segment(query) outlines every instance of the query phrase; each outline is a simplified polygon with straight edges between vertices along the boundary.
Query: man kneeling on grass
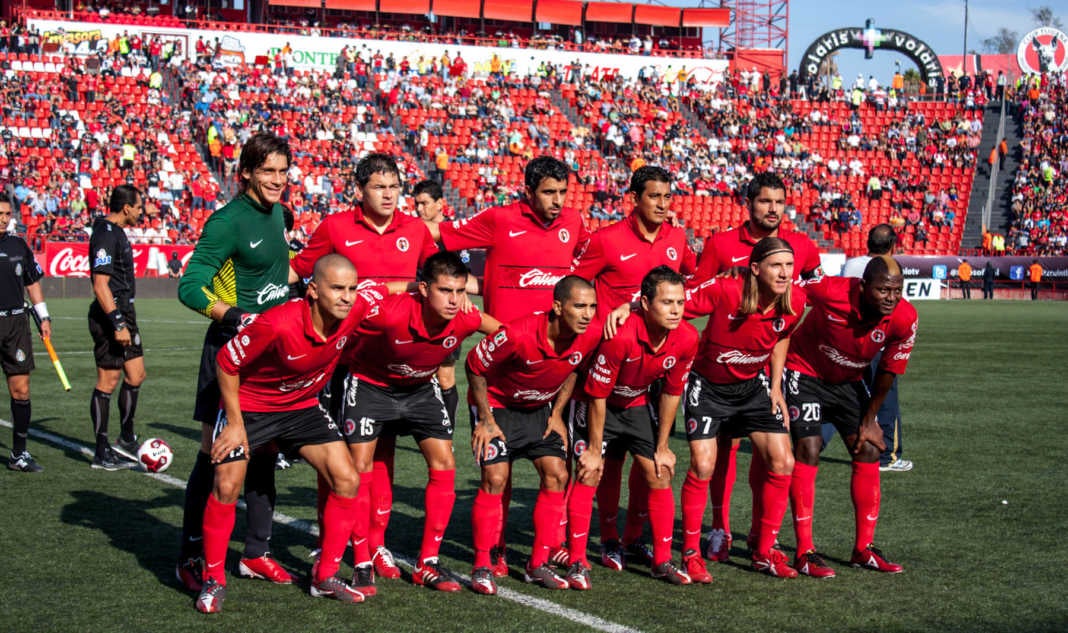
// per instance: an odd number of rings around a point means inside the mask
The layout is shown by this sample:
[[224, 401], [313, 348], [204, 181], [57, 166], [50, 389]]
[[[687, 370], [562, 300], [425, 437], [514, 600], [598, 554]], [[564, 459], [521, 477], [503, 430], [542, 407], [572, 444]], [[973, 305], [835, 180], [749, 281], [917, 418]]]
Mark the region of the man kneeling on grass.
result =
[[317, 394], [335, 367], [358, 322], [378, 308], [371, 293], [357, 293], [357, 272], [349, 260], [339, 255], [327, 255], [318, 261], [305, 299], [295, 299], [259, 314], [221, 349], [216, 359], [223, 404], [215, 427], [210, 459], [216, 464], [213, 491], [208, 500], [203, 520], [205, 557], [204, 584], [195, 605], [199, 612], [219, 613], [226, 593], [224, 562], [235, 520], [236, 502], [246, 475], [249, 453], [274, 441], [287, 453], [295, 449], [329, 484], [331, 492], [324, 507], [322, 553], [312, 573], [311, 595], [352, 603], [362, 602], [366, 597], [336, 576], [354, 522], [358, 477], [337, 424], [318, 405]]

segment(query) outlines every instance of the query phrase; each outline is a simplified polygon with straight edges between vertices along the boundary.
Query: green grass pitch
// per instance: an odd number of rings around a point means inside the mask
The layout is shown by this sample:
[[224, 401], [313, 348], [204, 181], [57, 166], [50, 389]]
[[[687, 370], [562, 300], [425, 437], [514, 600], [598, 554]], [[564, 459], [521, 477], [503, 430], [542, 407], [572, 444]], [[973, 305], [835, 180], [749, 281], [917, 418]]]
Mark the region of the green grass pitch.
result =
[[[305, 588], [313, 537], [300, 527], [276, 525], [272, 551], [300, 580], [294, 587], [231, 578], [224, 614], [202, 617], [172, 578], [184, 496], [180, 488], [138, 473], [93, 471], [85, 454], [33, 436], [29, 448], [46, 470], [39, 476], [0, 472], [0, 532], [5, 563], [0, 588], [4, 630], [17, 631], [230, 631], [590, 631], [585, 616], [642, 632], [735, 631], [1061, 631], [1068, 628], [1068, 601], [1064, 600], [1066, 507], [1068, 398], [1061, 364], [1068, 351], [1068, 304], [1052, 302], [919, 302], [920, 334], [909, 372], [901, 381], [906, 456], [917, 464], [914, 472], [883, 475], [883, 506], [876, 542], [907, 570], [897, 577], [856, 570], [846, 565], [853, 536], [847, 457], [839, 442], [827, 451], [817, 485], [816, 541], [840, 574], [830, 581], [774, 579], [748, 571], [744, 550], [736, 548], [729, 565], [709, 564], [716, 580], [711, 586], [672, 587], [650, 579], [644, 568], [614, 574], [595, 564], [592, 592], [551, 592], [524, 585], [518, 571], [529, 549], [536, 478], [529, 463], [518, 462], [509, 534], [512, 577], [501, 583], [515, 598], [438, 594], [403, 581], [379, 581], [379, 596], [355, 607], [310, 598]], [[165, 437], [175, 448], [177, 461], [167, 474], [185, 481], [200, 433], [190, 417], [201, 341], [208, 321], [170, 300], [138, 301], [148, 372], [138, 410], [138, 434]], [[56, 343], [74, 390], [64, 394], [40, 345], [32, 381], [33, 427], [80, 445], [92, 446], [87, 404], [95, 379], [85, 318], [87, 301], [52, 300]], [[425, 465], [409, 437], [399, 440], [394, 513], [387, 541], [397, 554], [415, 557], [420, 538]], [[443, 550], [443, 564], [459, 572], [470, 573], [470, 508], [479, 477], [467, 445], [467, 418], [461, 415], [457, 437], [457, 503]], [[303, 520], [314, 520], [314, 475], [302, 465], [278, 474], [278, 512]], [[743, 542], [749, 519], [748, 455], [742, 454], [732, 510], [736, 542]], [[244, 520], [240, 511], [228, 563], [232, 574], [239, 554]], [[780, 539], [792, 556], [793, 534], [787, 520]], [[685, 442], [677, 436], [673, 444], [683, 466], [687, 460]], [[10, 449], [10, 429], [0, 427], [0, 449]]]

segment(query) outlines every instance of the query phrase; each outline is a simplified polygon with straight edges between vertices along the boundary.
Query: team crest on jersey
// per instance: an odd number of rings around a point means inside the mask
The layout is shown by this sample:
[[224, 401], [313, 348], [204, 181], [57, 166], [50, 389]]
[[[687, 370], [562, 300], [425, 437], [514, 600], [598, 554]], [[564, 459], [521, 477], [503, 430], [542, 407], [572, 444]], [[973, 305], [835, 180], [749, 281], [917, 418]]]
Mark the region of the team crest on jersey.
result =
[[396, 244], [397, 249], [401, 252], [406, 252], [410, 249], [410, 244], [409, 240], [405, 237], [401, 237], [397, 239]]
[[27, 357], [24, 351], [20, 348], [16, 350], [15, 358], [17, 362], [21, 363], [25, 361]]
[[344, 348], [347, 341], [347, 336], [342, 336], [338, 341], [336, 345], [336, 349], [338, 350], [342, 350]]
[[457, 338], [454, 336], [449, 336], [443, 340], [442, 344], [445, 349], [451, 349], [456, 346], [457, 342]]
[[136, 345], [141, 345], [141, 338], [139, 334], [139, 333], [134, 335], [133, 340], [133, 344]]
[[577, 440], [574, 445], [574, 452], [575, 456], [581, 456], [585, 452], [587, 448], [587, 444], [585, 440]]
[[668, 247], [666, 250], [666, 256], [672, 261], [676, 261], [678, 258], [678, 254], [677, 250], [673, 247]]
[[790, 421], [797, 421], [800, 417], [800, 411], [798, 407], [794, 406], [789, 406], [789, 411]]
[[561, 228], [558, 233], [558, 237], [562, 243], [567, 243], [570, 239], [570, 232], [565, 228]]
[[662, 365], [665, 370], [669, 370], [673, 368], [676, 364], [677, 360], [675, 356], [667, 356], [663, 361]]
[[782, 332], [785, 328], [786, 323], [783, 318], [779, 317], [774, 320], [772, 324], [773, 330], [774, 332], [778, 333]]
[[581, 352], [577, 351], [571, 354], [568, 361], [572, 366], [576, 366], [581, 363], [583, 356]]
[[15, 271], [15, 275], [19, 277], [21, 277], [23, 273], [23, 270], [21, 262], [20, 262], [16, 264]]
[[695, 418], [689, 418], [686, 422], [687, 434], [693, 434], [697, 429], [698, 423]]
[[876, 329], [871, 332], [871, 338], [873, 342], [878, 343], [882, 343], [885, 339], [885, 332], [880, 329]]
[[94, 262], [94, 267], [106, 266], [112, 263], [112, 259], [107, 253], [105, 249], [102, 248], [97, 251]]
[[598, 365], [602, 365], [606, 363], [606, 358], [603, 354], [599, 354], [596, 361]]

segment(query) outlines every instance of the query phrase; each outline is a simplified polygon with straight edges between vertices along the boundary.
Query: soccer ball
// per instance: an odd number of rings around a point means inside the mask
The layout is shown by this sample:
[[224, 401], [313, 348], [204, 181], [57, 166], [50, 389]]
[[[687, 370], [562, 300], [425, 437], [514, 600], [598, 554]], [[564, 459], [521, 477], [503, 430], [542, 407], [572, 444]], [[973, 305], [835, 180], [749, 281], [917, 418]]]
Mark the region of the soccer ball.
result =
[[137, 453], [138, 461], [147, 472], [162, 472], [169, 468], [174, 458], [173, 450], [169, 444], [164, 440], [160, 438], [151, 438], [142, 443]]

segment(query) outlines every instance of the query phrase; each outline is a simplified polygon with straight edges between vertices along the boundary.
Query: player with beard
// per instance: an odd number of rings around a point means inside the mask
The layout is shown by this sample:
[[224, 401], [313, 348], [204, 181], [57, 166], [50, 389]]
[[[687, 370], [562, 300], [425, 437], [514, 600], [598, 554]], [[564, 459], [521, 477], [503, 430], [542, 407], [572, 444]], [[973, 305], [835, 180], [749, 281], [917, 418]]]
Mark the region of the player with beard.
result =
[[[576, 458], [577, 470], [568, 499], [569, 556], [571, 563], [566, 577], [571, 588], [582, 590], [591, 589], [589, 569], [586, 553], [593, 498], [603, 467], [603, 454], [630, 451], [644, 478], [653, 539], [652, 576], [677, 585], [691, 584], [690, 576], [676, 567], [670, 557], [675, 514], [675, 503], [671, 485], [676, 459], [668, 444], [676, 413], [697, 348], [698, 334], [696, 328], [682, 320], [686, 298], [683, 276], [667, 266], [656, 266], [641, 281], [640, 309], [623, 324], [612, 338], [601, 343], [583, 385], [589, 411], [577, 413], [573, 452]], [[657, 396], [650, 396], [650, 388], [662, 378], [664, 382]]]
[[[469, 272], [458, 256], [448, 251], [429, 256], [421, 272], [418, 292], [393, 295], [381, 301], [381, 309], [370, 316], [358, 327], [356, 344], [346, 352], [345, 361], [351, 368], [352, 379], [340, 422], [360, 478], [371, 472], [376, 442], [384, 430], [393, 436], [411, 434], [427, 462], [428, 478], [425, 495], [424, 533], [417, 567], [413, 573], [414, 583], [443, 591], [458, 591], [462, 588], [438, 562], [438, 552], [455, 503], [455, 463], [453, 453], [453, 419], [449, 416], [434, 373], [472, 333], [493, 334], [501, 323], [475, 309], [462, 312]], [[371, 553], [367, 543], [369, 497], [361, 490], [357, 497], [358, 519], [353, 532], [355, 571], [353, 587], [369, 596], [376, 593]]]
[[[382, 153], [371, 153], [358, 161], [353, 175], [360, 193], [360, 205], [352, 210], [327, 216], [313, 233], [306, 248], [291, 261], [290, 283], [308, 277], [316, 261], [325, 254], [338, 253], [349, 259], [357, 268], [363, 288], [375, 284], [387, 284], [397, 291], [414, 282], [420, 267], [437, 249], [429, 231], [421, 220], [397, 212], [401, 191], [400, 171], [393, 157]], [[361, 486], [370, 495], [368, 545], [374, 553], [376, 573], [383, 578], [400, 578], [400, 571], [384, 541], [392, 506], [392, 484], [395, 437], [387, 430], [376, 444], [373, 470], [361, 474]], [[332, 417], [340, 420], [343, 396], [346, 392], [349, 373], [347, 365], [341, 364], [322, 397]], [[319, 481], [319, 508], [327, 493], [325, 482]]]
[[[918, 325], [916, 309], [902, 297], [903, 277], [899, 264], [888, 255], [874, 257], [866, 266], [862, 279], [828, 277], [804, 283], [812, 309], [799, 329], [786, 361], [786, 397], [789, 404], [796, 465], [790, 492], [798, 554], [795, 565], [801, 573], [816, 577], [830, 577], [836, 575], [817, 552], [811, 535], [821, 440], [821, 423], [833, 423], [852, 454], [851, 494], [855, 512], [855, 543], [851, 561], [854, 566], [890, 573], [902, 572], [902, 566], [888, 561], [872, 544], [881, 503], [879, 457], [886, 444], [876, 416], [897, 375], [904, 373], [913, 348]], [[864, 384], [864, 373], [881, 349], [882, 357], [870, 390]]]
[[793, 461], [785, 415], [787, 406], [781, 389], [782, 373], [791, 337], [805, 311], [805, 293], [792, 288], [794, 256], [791, 246], [781, 238], [766, 238], [758, 242], [748, 258], [748, 269], [744, 278], [712, 278], [689, 292], [686, 313], [688, 319], [709, 315], [687, 388], [685, 418], [691, 461], [682, 490], [684, 565], [695, 581], [707, 583], [713, 581], [699, 552], [701, 527], [707, 500], [708, 485], [718, 459], [727, 455], [717, 456], [718, 439], [747, 436], [753, 444], [754, 461], [763, 472], [751, 479], [754, 513], [752, 560], [755, 569], [780, 577], [796, 577], [781, 551], [773, 548], [786, 509]]
[[211, 444], [211, 461], [215, 464], [213, 489], [206, 505], [203, 522], [205, 561], [203, 586], [194, 606], [202, 613], [219, 613], [226, 596], [225, 558], [234, 525], [237, 499], [248, 467], [250, 453], [275, 441], [284, 451], [297, 451], [331, 485], [324, 512], [321, 556], [313, 567], [310, 594], [356, 604], [366, 597], [336, 576], [355, 518], [358, 478], [336, 424], [320, 406], [317, 397], [323, 382], [327, 380], [362, 317], [377, 310], [374, 296], [358, 294], [356, 269], [343, 256], [332, 254], [318, 260], [305, 298], [294, 299], [250, 319], [217, 354], [217, 372], [222, 401]]
[[[716, 276], [734, 276], [746, 272], [753, 247], [763, 238], [778, 237], [790, 244], [794, 254], [794, 279], [811, 279], [822, 275], [818, 247], [807, 235], [781, 227], [785, 215], [786, 186], [779, 176], [767, 172], [755, 175], [746, 188], [746, 201], [749, 219], [739, 227], [715, 234], [706, 240], [691, 287]], [[730, 526], [730, 499], [736, 476], [736, 456], [740, 442], [723, 435], [718, 451], [719, 457], [710, 484], [713, 521], [713, 528], [708, 535], [706, 554], [709, 559], [721, 562], [728, 561], [733, 538]], [[750, 473], [751, 485], [760, 486], [759, 477], [768, 470], [758, 463], [760, 455], [754, 452]], [[760, 510], [754, 507], [754, 516]]]
[[[695, 274], [696, 259], [689, 246], [685, 230], [672, 226], [668, 219], [671, 207], [673, 176], [663, 168], [643, 165], [632, 174], [629, 189], [634, 206], [632, 213], [624, 220], [600, 229], [592, 235], [589, 246], [574, 266], [573, 273], [594, 282], [597, 291], [599, 310], [606, 312], [622, 304], [638, 301], [643, 277], [651, 270], [662, 264], [687, 276]], [[648, 512], [645, 502], [648, 497], [643, 470], [633, 463], [629, 479], [630, 501], [622, 540], [617, 525], [622, 470], [626, 457], [625, 451], [618, 454], [609, 453], [605, 458], [597, 494], [603, 565], [618, 571], [625, 567], [627, 551], [647, 564], [652, 564], [649, 548], [639, 542]]]
[[[589, 234], [582, 216], [577, 210], [565, 206], [570, 170], [563, 161], [543, 155], [528, 162], [524, 171], [525, 197], [513, 204], [488, 208], [469, 219], [428, 225], [435, 238], [451, 251], [473, 248], [486, 248], [486, 259], [482, 292], [485, 311], [506, 324], [539, 311], [548, 311], [554, 305], [554, 285], [570, 271], [574, 260], [581, 255], [589, 241]], [[508, 571], [505, 555], [505, 532], [501, 529], [501, 542], [495, 547], [493, 570], [498, 577], [506, 576]], [[503, 496], [504, 518], [506, 522], [511, 490], [507, 487]]]
[[[288, 300], [289, 290], [287, 284], [289, 253], [284, 227], [284, 207], [279, 203], [286, 188], [291, 152], [287, 141], [267, 132], [253, 135], [242, 148], [238, 171], [241, 181], [241, 194], [208, 218], [178, 289], [180, 302], [213, 320], [205, 336], [198, 379], [194, 419], [201, 422], [201, 445], [186, 488], [180, 556], [176, 571], [179, 581], [190, 591], [201, 591], [203, 512], [214, 481], [211, 451], [214, 427], [219, 410], [220, 393], [216, 373], [216, 356], [250, 314], [256, 314]], [[288, 585], [293, 579], [269, 554], [268, 547], [273, 522], [275, 453], [251, 454], [245, 484], [248, 528], [246, 532], [245, 555], [238, 567], [242, 575]]]
[[551, 311], [519, 318], [506, 324], [494, 335], [483, 339], [467, 356], [466, 367], [473, 426], [472, 447], [483, 477], [472, 508], [472, 528], [475, 553], [471, 588], [481, 594], [497, 593], [491, 550], [498, 544], [503, 526], [502, 496], [511, 478], [512, 463], [519, 458], [531, 459], [540, 477], [540, 488], [533, 512], [534, 544], [524, 579], [550, 589], [568, 589], [568, 582], [549, 566], [549, 552], [565, 512], [567, 431], [561, 415], [574, 389], [576, 374], [602, 338], [596, 322], [596, 293], [590, 282], [570, 274], [555, 284]]

